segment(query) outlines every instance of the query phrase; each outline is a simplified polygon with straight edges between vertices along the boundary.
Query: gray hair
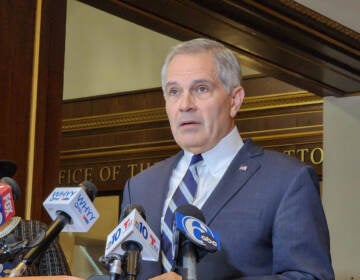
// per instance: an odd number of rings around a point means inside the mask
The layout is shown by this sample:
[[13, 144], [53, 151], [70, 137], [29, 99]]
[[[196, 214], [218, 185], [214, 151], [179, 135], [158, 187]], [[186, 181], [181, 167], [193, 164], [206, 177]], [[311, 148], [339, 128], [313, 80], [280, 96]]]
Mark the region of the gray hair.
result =
[[162, 87], [163, 92], [165, 92], [167, 69], [169, 64], [176, 55], [183, 54], [192, 54], [208, 52], [212, 54], [215, 60], [217, 76], [221, 81], [227, 92], [230, 93], [232, 89], [236, 87], [241, 85], [241, 68], [239, 62], [231, 50], [227, 48], [220, 43], [209, 39], [201, 38], [189, 40], [179, 44], [174, 47], [167, 56], [162, 67], [161, 73]]

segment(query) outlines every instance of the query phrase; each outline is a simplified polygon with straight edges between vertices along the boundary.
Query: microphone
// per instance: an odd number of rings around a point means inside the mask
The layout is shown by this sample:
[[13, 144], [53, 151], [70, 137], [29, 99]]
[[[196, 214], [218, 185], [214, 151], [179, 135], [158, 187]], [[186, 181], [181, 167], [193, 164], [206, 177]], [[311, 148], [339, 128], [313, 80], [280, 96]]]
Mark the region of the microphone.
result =
[[54, 221], [49, 227], [45, 234], [45, 236], [38, 246], [31, 248], [25, 255], [22, 260], [10, 273], [9, 277], [14, 277], [21, 276], [29, 265], [31, 265], [33, 262], [40, 254], [58, 235], [61, 231], [76, 232], [84, 232], [88, 231], [98, 218], [99, 214], [91, 202], [95, 197], [97, 191], [96, 187], [92, 182], [84, 181], [77, 187], [58, 187], [50, 194], [43, 204], [50, 216]]
[[[109, 272], [110, 277], [110, 280], [114, 280], [121, 279], [120, 277], [123, 273], [122, 266], [122, 259], [120, 255], [116, 254], [110, 254], [106, 256], [101, 256], [98, 260]], [[95, 277], [100, 278], [100, 276], [93, 276], [87, 279], [95, 279]], [[109, 279], [109, 277], [102, 277], [107, 280]]]
[[[125, 263], [124, 268], [124, 272], [126, 279], [135, 280], [139, 270], [139, 260], [143, 246], [137, 241], [128, 239], [122, 243], [121, 247], [125, 252], [124, 256]], [[144, 220], [146, 220], [145, 211], [142, 206], [134, 204], [129, 204], [124, 210], [122, 214], [121, 219], [122, 220], [128, 216], [133, 210], [137, 211]]]
[[15, 180], [9, 177], [4, 177], [0, 179], [0, 226], [11, 220], [12, 217], [15, 216], [15, 211], [14, 200], [18, 199], [20, 196], [21, 192], [19, 187]]
[[122, 218], [120, 223], [107, 237], [105, 252], [105, 256], [112, 254], [117, 254], [122, 255], [125, 262], [123, 269], [127, 279], [136, 279], [137, 273], [138, 273], [139, 261], [140, 255], [142, 260], [153, 261], [158, 261], [159, 258], [160, 242], [147, 223], [146, 224], [144, 210], [140, 205], [130, 204], [124, 210], [122, 214]]
[[176, 265], [182, 267], [182, 280], [197, 280], [197, 262], [208, 252], [214, 253], [220, 249], [220, 240], [218, 234], [210, 229], [205, 223], [205, 219], [203, 213], [196, 207], [190, 204], [178, 206], [174, 213], [173, 232], [173, 254]]
[[94, 224], [98, 218], [99, 215], [96, 209], [92, 203], [96, 195], [97, 190], [95, 185], [88, 181], [84, 181], [76, 187], [56, 187], [44, 202], [43, 205], [51, 218], [56, 221], [60, 214], [66, 216], [66, 220], [70, 220], [63, 229], [64, 232], [87, 232]]
[[[15, 180], [9, 177], [4, 177], [0, 179], [0, 226], [10, 221], [15, 214], [14, 200], [16, 200], [20, 197], [21, 191], [18, 185]], [[29, 240], [22, 240], [24, 241], [19, 241], [8, 244], [8, 243], [3, 244], [0, 249], [0, 263], [3, 263], [13, 258], [20, 252], [28, 248]]]
[[[99, 262], [109, 270], [110, 279], [112, 280], [121, 279], [119, 278], [123, 273], [123, 260], [125, 259], [127, 266], [128, 264], [127, 259], [128, 255], [125, 254], [123, 259], [119, 254], [113, 253], [109, 253], [99, 258]], [[137, 242], [135, 242], [134, 250], [130, 250], [130, 248], [127, 249], [132, 252], [131, 255], [133, 260], [129, 263], [135, 267], [129, 269], [126, 266], [126, 274], [130, 269], [133, 273], [129, 273], [134, 275], [134, 271], [137, 273], [137, 267], [138, 267], [137, 263], [140, 255], [140, 251], [142, 250], [142, 246]], [[137, 209], [142, 218], [146, 219], [143, 207], [139, 205], [131, 204], [124, 209], [120, 218], [120, 221], [123, 221], [130, 213], [133, 209]], [[126, 246], [132, 247], [131, 241], [127, 241], [126, 245], [121, 244], [122, 248], [126, 251]], [[121, 227], [120, 231], [116, 231], [116, 233], [121, 233]]]

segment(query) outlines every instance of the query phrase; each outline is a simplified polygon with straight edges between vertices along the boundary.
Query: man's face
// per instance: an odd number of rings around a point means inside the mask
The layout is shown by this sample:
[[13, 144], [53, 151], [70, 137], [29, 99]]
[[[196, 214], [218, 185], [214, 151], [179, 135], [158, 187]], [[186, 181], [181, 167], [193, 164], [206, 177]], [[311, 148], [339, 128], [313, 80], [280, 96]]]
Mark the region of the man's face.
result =
[[195, 154], [206, 152], [212, 148], [225, 136], [230, 132], [234, 125], [234, 118], [240, 107], [244, 96], [244, 92], [241, 86], [234, 88], [229, 95], [217, 76], [215, 68], [215, 62], [211, 54], [207, 53], [199, 54], [184, 54], [175, 56], [168, 66], [167, 73], [165, 94], [166, 106], [166, 110], [174, 138], [180, 147]]

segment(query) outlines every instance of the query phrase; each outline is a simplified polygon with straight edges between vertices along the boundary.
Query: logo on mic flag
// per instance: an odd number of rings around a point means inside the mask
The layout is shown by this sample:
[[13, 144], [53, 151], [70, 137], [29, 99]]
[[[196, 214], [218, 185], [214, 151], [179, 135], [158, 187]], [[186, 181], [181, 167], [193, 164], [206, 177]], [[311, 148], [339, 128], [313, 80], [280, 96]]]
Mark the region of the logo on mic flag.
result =
[[210, 229], [208, 226], [198, 219], [191, 216], [185, 216], [179, 212], [175, 212], [175, 221], [174, 225], [176, 229], [180, 231], [194, 243], [210, 252], [214, 252], [220, 250], [220, 240], [218, 234]]
[[59, 211], [64, 212], [70, 215], [72, 222], [64, 227], [63, 232], [86, 232], [93, 226], [97, 219], [98, 219], [99, 215], [95, 207], [86, 193], [81, 187], [59, 187], [54, 190], [44, 202], [43, 204], [50, 216], [54, 220], [57, 216]]
[[153, 261], [157, 261], [159, 257], [160, 244], [159, 240], [139, 213], [135, 208], [130, 214], [123, 219], [120, 223], [107, 237], [105, 252], [105, 256], [112, 254], [118, 254], [123, 255], [125, 252], [121, 245], [126, 241], [135, 241], [139, 243], [143, 247], [141, 253], [143, 260]]
[[1, 225], [10, 220], [15, 214], [15, 210], [12, 192], [11, 187], [10, 188], [7, 184], [1, 183], [0, 184], [0, 225]]

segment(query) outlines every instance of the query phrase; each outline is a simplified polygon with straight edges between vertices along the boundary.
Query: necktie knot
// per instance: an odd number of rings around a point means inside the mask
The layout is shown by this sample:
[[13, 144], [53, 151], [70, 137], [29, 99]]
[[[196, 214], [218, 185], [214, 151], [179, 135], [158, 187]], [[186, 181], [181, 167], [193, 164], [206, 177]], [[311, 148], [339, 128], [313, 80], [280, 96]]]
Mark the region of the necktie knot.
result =
[[203, 159], [201, 154], [194, 154], [191, 159], [190, 166], [191, 166], [201, 161], [202, 159], [203, 161]]

